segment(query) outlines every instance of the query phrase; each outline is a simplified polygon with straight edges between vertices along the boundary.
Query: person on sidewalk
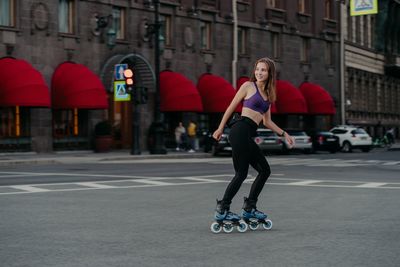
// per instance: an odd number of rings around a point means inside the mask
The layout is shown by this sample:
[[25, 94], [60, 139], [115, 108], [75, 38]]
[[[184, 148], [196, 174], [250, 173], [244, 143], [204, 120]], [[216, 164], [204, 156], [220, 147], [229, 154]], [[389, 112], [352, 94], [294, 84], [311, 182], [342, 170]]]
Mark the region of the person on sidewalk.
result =
[[190, 122], [187, 129], [187, 134], [189, 138], [189, 144], [190, 148], [188, 152], [192, 153], [195, 152], [195, 148], [196, 132], [196, 127], [197, 127], [193, 120], [190, 120]]
[[243, 84], [227, 108], [224, 114], [217, 130], [213, 133], [213, 137], [218, 141], [221, 137], [223, 130], [229, 119], [239, 103], [243, 101], [243, 107], [240, 119], [235, 121], [231, 126], [231, 130], [229, 136], [229, 140], [232, 147], [232, 156], [235, 174], [225, 191], [222, 200], [217, 200], [216, 212], [214, 217], [216, 221], [229, 220], [235, 221], [240, 218], [237, 214], [230, 212], [230, 207], [232, 200], [247, 177], [250, 164], [258, 173], [258, 174], [251, 187], [249, 195], [245, 199], [242, 212], [243, 217], [248, 216], [256, 218], [266, 218], [265, 214], [257, 210], [256, 205], [259, 195], [271, 173], [270, 167], [263, 153], [255, 142], [253, 138], [260, 123], [263, 122], [264, 126], [270, 129], [285, 139], [290, 148], [294, 145], [294, 138], [279, 127], [271, 120], [271, 111], [270, 106], [276, 99], [276, 71], [274, 61], [268, 58], [261, 58], [255, 63], [253, 72], [249, 81]]
[[181, 121], [175, 129], [175, 133], [176, 147], [176, 151], [180, 151], [181, 148], [182, 150], [182, 146], [184, 135], [186, 134], [186, 130]]

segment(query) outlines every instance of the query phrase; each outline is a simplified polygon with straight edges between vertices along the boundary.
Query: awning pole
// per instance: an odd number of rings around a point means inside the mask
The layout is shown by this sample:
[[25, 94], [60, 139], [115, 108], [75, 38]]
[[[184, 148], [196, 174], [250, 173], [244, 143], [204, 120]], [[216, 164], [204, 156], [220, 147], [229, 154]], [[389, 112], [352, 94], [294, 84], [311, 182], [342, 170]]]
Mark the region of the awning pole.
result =
[[19, 106], [16, 106], [15, 113], [16, 113], [15, 116], [15, 131], [16, 137], [19, 137], [20, 135], [20, 111]]

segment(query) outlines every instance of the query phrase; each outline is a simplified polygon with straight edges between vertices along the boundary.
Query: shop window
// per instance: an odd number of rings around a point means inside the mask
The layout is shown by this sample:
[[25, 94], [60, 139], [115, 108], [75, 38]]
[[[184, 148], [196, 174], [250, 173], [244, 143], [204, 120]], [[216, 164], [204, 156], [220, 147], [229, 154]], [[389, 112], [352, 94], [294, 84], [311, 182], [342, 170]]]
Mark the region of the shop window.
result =
[[89, 144], [88, 133], [88, 110], [70, 109], [68, 110], [53, 110], [53, 143], [54, 149], [87, 149]]
[[212, 47], [211, 42], [212, 33], [211, 30], [211, 23], [209, 22], [201, 22], [201, 26], [200, 24], [201, 30], [201, 49], [206, 50], [211, 50]]
[[14, 27], [15, 25], [15, 1], [17, 0], [1, 0], [0, 3], [0, 26]]
[[161, 26], [160, 30], [160, 34], [164, 39], [164, 45], [167, 46], [171, 46], [172, 44], [172, 20], [171, 16], [167, 15], [161, 15], [160, 18], [162, 26]]
[[58, 13], [59, 19], [59, 31], [60, 33], [64, 33], [73, 34], [74, 32], [74, 28], [75, 22], [74, 24], [75, 14], [75, 1], [73, 0], [59, 0], [59, 15]]
[[0, 151], [11, 151], [26, 150], [30, 150], [30, 115], [29, 108], [16, 106], [18, 107], [0, 107]]
[[242, 55], [246, 54], [247, 52], [247, 30], [245, 28], [239, 27], [238, 30], [238, 53]]
[[112, 13], [114, 22], [113, 20], [114, 25], [113, 26], [116, 32], [116, 39], [123, 40], [126, 38], [125, 20], [125, 9], [118, 7], [113, 7]]

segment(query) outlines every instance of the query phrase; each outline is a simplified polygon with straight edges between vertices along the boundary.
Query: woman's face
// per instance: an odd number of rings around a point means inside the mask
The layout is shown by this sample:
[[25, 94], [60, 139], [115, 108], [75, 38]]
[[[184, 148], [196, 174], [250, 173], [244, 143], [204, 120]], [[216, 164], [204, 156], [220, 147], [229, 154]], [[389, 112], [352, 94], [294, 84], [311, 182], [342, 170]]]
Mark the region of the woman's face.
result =
[[255, 76], [256, 80], [260, 82], [264, 82], [267, 81], [268, 77], [268, 68], [267, 64], [263, 62], [259, 62], [256, 66], [255, 72]]

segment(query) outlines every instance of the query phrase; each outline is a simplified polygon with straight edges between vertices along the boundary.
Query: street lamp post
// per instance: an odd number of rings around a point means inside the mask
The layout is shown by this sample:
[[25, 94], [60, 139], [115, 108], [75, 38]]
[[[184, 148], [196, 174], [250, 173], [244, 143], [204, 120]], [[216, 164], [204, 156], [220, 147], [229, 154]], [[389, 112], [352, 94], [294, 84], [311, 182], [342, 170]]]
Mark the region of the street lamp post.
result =
[[159, 32], [160, 34], [160, 28], [161, 24], [159, 20], [159, 0], [154, 0], [154, 28], [155, 66], [155, 74], [156, 80], [155, 84], [156, 88], [155, 99], [154, 118], [153, 122], [149, 129], [153, 132], [153, 143], [151, 148], [150, 146], [150, 154], [166, 154], [167, 152], [164, 145], [164, 136], [165, 132], [164, 125], [161, 119], [160, 104], [160, 78], [159, 74], [160, 70], [160, 37]]

